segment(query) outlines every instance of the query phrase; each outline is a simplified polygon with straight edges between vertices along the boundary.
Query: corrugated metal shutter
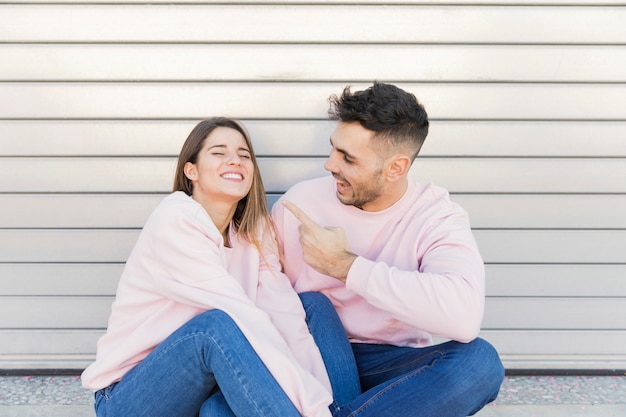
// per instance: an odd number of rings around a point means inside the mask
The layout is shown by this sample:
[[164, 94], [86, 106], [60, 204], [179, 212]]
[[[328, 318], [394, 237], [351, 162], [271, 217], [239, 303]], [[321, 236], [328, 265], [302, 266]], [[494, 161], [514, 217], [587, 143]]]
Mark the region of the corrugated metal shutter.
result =
[[104, 330], [120, 271], [149, 212], [169, 190], [176, 154], [193, 124], [207, 116], [226, 115], [242, 119], [253, 135], [267, 188], [272, 199], [298, 180], [322, 174], [332, 124], [326, 121], [327, 97], [349, 84], [360, 89], [375, 80], [393, 82], [418, 95], [432, 118], [431, 133], [412, 173], [422, 181], [444, 185], [469, 212], [487, 266], [488, 296], [483, 335], [497, 346], [508, 368], [626, 368], [626, 53], [626, 8], [617, 1], [607, 0], [596, 6], [577, 0], [419, 2], [332, 1], [276, 3], [245, 1], [229, 4], [208, 1], [96, 2], [85, 0], [59, 3], [15, 2], [0, 7], [0, 368], [84, 368], [93, 358], [96, 340]]

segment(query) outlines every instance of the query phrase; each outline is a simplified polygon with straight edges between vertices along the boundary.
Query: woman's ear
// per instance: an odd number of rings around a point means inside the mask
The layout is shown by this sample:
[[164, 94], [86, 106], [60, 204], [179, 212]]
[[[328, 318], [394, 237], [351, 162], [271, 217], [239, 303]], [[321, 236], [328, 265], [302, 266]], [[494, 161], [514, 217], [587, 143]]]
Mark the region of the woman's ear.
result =
[[195, 164], [194, 164], [190, 162], [186, 162], [183, 170], [185, 175], [189, 180], [193, 181], [197, 179], [197, 172]]
[[392, 182], [394, 182], [406, 176], [410, 168], [411, 164], [410, 158], [405, 155], [401, 154], [395, 154], [392, 158], [388, 167], [387, 172], [387, 179]]

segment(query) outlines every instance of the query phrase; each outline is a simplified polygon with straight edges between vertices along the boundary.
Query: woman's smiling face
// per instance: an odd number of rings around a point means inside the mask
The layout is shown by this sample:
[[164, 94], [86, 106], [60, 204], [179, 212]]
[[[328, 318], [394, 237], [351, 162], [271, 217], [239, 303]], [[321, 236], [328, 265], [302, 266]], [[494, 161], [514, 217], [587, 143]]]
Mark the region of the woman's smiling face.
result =
[[196, 163], [187, 162], [184, 172], [193, 183], [193, 199], [201, 203], [220, 202], [227, 202], [235, 204], [249, 193], [253, 181], [254, 167], [251, 157], [251, 153], [245, 139], [241, 133], [228, 127], [216, 127], [207, 137], [198, 155]]

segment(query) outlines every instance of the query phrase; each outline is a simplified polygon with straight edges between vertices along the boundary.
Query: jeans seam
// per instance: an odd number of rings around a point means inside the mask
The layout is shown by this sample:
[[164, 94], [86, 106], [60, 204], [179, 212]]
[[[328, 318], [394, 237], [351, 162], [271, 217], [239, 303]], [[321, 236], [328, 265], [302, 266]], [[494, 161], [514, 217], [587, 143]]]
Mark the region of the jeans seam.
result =
[[[356, 410], [350, 412], [346, 417], [355, 417], [368, 408], [382, 395], [398, 385], [405, 382], [415, 376], [418, 375], [425, 370], [433, 366], [442, 359], [444, 359], [446, 355], [445, 352], [439, 351], [434, 351], [440, 355], [440, 356], [431, 363], [431, 364], [423, 366], [411, 372], [406, 374], [402, 377], [393, 383], [378, 392], [370, 398]], [[400, 366], [395, 366], [397, 367], [387, 369], [396, 369]], [[430, 352], [431, 354], [435, 352]], [[416, 360], [409, 362], [410, 363]]]
[[434, 354], [438, 354], [442, 357], [445, 356], [445, 352], [440, 350], [432, 351], [424, 355], [407, 362], [402, 363], [402, 364], [391, 367], [385, 368], [381, 370], [377, 370], [376, 372], [360, 373], [360, 376], [368, 376], [375, 375], [404, 367], [413, 363], [421, 361], [425, 357], [430, 356]]

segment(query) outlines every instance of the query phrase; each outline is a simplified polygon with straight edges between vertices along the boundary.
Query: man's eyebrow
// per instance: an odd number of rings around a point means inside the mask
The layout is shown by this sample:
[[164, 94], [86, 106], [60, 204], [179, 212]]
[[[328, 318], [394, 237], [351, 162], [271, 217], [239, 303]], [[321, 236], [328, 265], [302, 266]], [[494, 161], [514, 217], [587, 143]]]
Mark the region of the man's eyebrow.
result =
[[336, 149], [335, 150], [343, 154], [347, 157], [349, 158], [356, 159], [356, 156], [352, 155], [347, 151], [344, 149], [335, 147], [333, 143], [332, 138], [330, 138], [330, 142], [332, 147]]

